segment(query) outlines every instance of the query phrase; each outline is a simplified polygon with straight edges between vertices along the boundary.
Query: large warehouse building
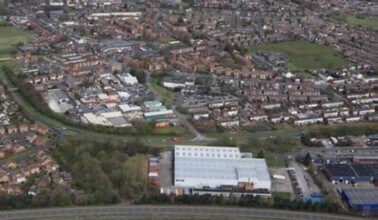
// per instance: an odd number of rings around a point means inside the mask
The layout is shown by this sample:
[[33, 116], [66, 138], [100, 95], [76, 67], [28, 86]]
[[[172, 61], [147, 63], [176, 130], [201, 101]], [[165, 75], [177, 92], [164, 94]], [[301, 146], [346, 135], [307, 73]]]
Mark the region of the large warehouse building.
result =
[[368, 215], [377, 216], [378, 214], [378, 190], [374, 188], [370, 189], [361, 189], [354, 188], [350, 189], [340, 189], [342, 193], [340, 193], [342, 198], [350, 207], [354, 207], [356, 208], [361, 212]]
[[240, 153], [239, 148], [231, 147], [220, 147], [198, 146], [192, 146], [176, 145], [174, 152], [174, 183], [176, 187], [193, 188], [217, 188], [223, 186], [237, 186], [241, 184], [249, 184], [255, 189], [266, 189], [270, 191], [271, 185], [271, 179], [265, 159], [260, 159], [252, 158], [251, 155]]

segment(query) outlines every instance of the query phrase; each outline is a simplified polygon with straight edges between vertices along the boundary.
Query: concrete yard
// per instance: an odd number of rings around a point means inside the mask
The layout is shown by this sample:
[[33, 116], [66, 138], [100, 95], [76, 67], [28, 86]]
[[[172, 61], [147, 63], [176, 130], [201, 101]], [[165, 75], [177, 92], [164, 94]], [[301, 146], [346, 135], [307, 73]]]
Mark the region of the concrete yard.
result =
[[293, 188], [291, 184], [291, 181], [286, 168], [269, 168], [269, 170], [272, 176], [276, 174], [277, 175], [281, 175], [285, 177], [285, 180], [281, 180], [272, 178], [272, 182], [271, 191], [274, 192], [281, 192], [290, 193], [290, 198], [291, 200], [295, 199], [295, 194], [293, 190]]
[[160, 183], [161, 188], [163, 188], [167, 189], [172, 187], [173, 185], [173, 178], [172, 176], [173, 172], [173, 168], [171, 159], [172, 157], [172, 152], [170, 151], [166, 151], [168, 152], [162, 152], [162, 157], [159, 162], [159, 167], [160, 167], [159, 171]]

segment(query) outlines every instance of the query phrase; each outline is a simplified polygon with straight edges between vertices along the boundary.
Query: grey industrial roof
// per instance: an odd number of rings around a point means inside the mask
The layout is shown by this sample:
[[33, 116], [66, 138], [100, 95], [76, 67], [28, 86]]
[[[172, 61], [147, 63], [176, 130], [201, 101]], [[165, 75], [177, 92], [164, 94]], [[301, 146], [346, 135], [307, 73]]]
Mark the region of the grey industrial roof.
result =
[[367, 176], [378, 177], [378, 164], [352, 164], [353, 169], [355, 170], [359, 177], [360, 176]]
[[[200, 178], [225, 180], [223, 179], [232, 180], [236, 180], [242, 178], [257, 178], [255, 179], [270, 181], [270, 175], [266, 163], [264, 159], [246, 158], [240, 158], [239, 150], [238, 148], [220, 147], [213, 147], [203, 146], [204, 150], [208, 149], [209, 151], [214, 150], [215, 154], [213, 157], [203, 157], [194, 155], [194, 149], [201, 148], [197, 146], [190, 147], [190, 146], [175, 146], [175, 152], [179, 148], [183, 149], [185, 147], [185, 152], [190, 152], [191, 147], [193, 152], [191, 155], [186, 154], [185, 156], [181, 153], [180, 155], [175, 157], [175, 178]], [[239, 157], [224, 157], [223, 154], [218, 157], [216, 153], [218, 149], [219, 152], [232, 150], [236, 150]]]
[[327, 164], [326, 163], [325, 168], [329, 173], [332, 176], [351, 176], [349, 177], [357, 176], [357, 175], [353, 169], [351, 168], [349, 164]]
[[363, 204], [368, 205], [368, 204], [372, 205], [373, 204], [378, 205], [378, 189], [372, 188], [374, 189], [361, 189], [353, 188], [351, 189], [343, 189], [343, 190], [345, 194], [348, 198], [351, 205], [358, 205]]
[[119, 117], [111, 117], [106, 119], [114, 126], [120, 126], [124, 125], [129, 124], [125, 118], [121, 116], [117, 116]]

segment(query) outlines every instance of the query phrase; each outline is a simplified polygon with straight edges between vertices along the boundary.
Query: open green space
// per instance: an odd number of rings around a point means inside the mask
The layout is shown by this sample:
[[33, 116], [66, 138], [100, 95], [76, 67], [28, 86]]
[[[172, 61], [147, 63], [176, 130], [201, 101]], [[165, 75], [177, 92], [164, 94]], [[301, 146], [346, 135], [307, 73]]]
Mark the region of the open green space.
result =
[[290, 193], [288, 192], [273, 192], [271, 193], [273, 198], [275, 197], [279, 197], [285, 199], [290, 199]]
[[14, 49], [14, 45], [21, 42], [28, 42], [32, 40], [32, 36], [27, 33], [24, 31], [15, 27], [3, 26], [1, 27], [0, 28], [0, 54], [6, 54], [10, 52]]
[[164, 44], [168, 44], [169, 42], [173, 41], [173, 39], [169, 37], [162, 37], [158, 39], [159, 42]]
[[185, 128], [184, 128], [180, 126], [167, 126], [169, 127], [159, 128], [154, 128], [153, 131], [154, 134], [169, 135], [186, 135], [186, 133], [189, 133], [192, 138], [193, 136], [188, 132], [186, 132]]
[[370, 18], [358, 18], [354, 16], [349, 15], [345, 17], [345, 22], [350, 25], [359, 25], [363, 27], [370, 28], [378, 28], [378, 17]]
[[154, 78], [153, 77], [151, 84], [152, 87], [163, 97], [163, 101], [166, 106], [167, 104], [167, 107], [173, 106], [172, 105], [174, 101], [174, 92], [170, 90], [165, 88], [158, 83], [158, 79]]
[[277, 43], [272, 43], [259, 45], [250, 47], [248, 51], [252, 53], [261, 50], [265, 50], [279, 52], [284, 53], [287, 57], [288, 67], [293, 71], [303, 72], [305, 70], [319, 69], [328, 68], [332, 68], [342, 66], [348, 64], [348, 60], [347, 62], [336, 49], [326, 46], [313, 43], [303, 40], [297, 40], [293, 41], [289, 41]]
[[32, 40], [32, 36], [27, 33], [24, 31], [15, 27], [5, 26], [0, 26], [0, 65], [4, 65], [8, 67], [13, 69], [15, 73], [19, 73], [21, 71], [20, 70], [15, 59], [11, 57], [11, 53], [12, 53], [17, 51], [16, 46], [17, 43], [25, 42], [29, 42]]

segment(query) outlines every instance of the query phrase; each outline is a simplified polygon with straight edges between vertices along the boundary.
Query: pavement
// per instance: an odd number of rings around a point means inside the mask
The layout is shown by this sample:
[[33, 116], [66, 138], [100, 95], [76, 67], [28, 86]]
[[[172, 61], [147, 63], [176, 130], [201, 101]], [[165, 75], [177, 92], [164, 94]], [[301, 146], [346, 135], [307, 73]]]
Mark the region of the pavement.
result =
[[159, 161], [159, 167], [160, 187], [162, 188], [171, 188], [173, 185], [173, 168], [171, 159], [172, 157], [172, 151], [168, 151], [166, 152], [162, 152], [162, 157]]
[[312, 179], [312, 178], [304, 169], [303, 165], [300, 164], [294, 160], [292, 160], [290, 164], [295, 170], [296, 177], [299, 187], [302, 189], [303, 193], [303, 199], [306, 200], [311, 199], [311, 194], [315, 192], [317, 193], [321, 193], [319, 189]]
[[287, 168], [286, 167], [284, 168], [269, 168], [269, 171], [272, 176], [276, 174], [277, 175], [281, 175], [285, 177], [285, 180], [275, 179], [276, 178], [271, 178], [272, 183], [271, 190], [273, 192], [285, 192], [290, 193], [290, 199], [293, 200], [295, 199], [295, 193], [294, 193], [290, 178], [288, 174]]
[[101, 215], [105, 216], [124, 215], [158, 215], [168, 215], [174, 217], [179, 217], [191, 215], [194, 216], [217, 216], [228, 217], [231, 219], [259, 217], [260, 218], [297, 219], [326, 220], [356, 220], [361, 219], [356, 217], [327, 214], [279, 210], [267, 209], [243, 208], [226, 207], [186, 206], [167, 206], [161, 205], [157, 206], [141, 205], [139, 206], [105, 206], [83, 207], [62, 208], [40, 209], [9, 211], [0, 212], [0, 219], [4, 220], [19, 219], [34, 219], [43, 218], [54, 219], [64, 217], [70, 218], [71, 217], [85, 216], [87, 218], [90, 216], [97, 216]]

